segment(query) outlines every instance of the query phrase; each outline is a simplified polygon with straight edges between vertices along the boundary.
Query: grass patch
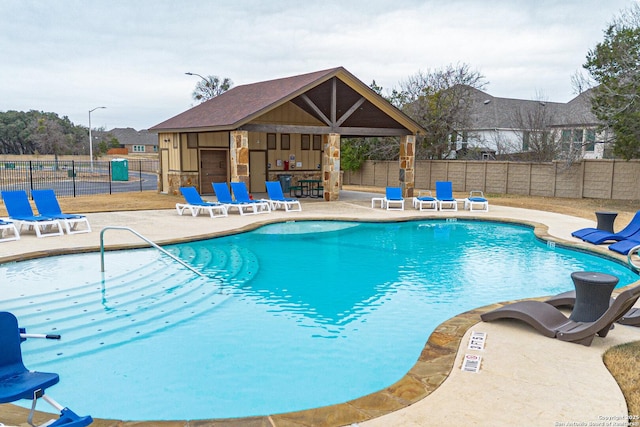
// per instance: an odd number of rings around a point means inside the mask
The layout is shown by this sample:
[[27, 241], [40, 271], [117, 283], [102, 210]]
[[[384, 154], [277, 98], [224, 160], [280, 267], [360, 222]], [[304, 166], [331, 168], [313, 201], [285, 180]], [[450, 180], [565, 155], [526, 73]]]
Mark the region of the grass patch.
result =
[[640, 341], [638, 341], [619, 345], [611, 348], [604, 353], [603, 358], [605, 365], [619, 385], [625, 398], [627, 404], [630, 420], [637, 422], [640, 415]]

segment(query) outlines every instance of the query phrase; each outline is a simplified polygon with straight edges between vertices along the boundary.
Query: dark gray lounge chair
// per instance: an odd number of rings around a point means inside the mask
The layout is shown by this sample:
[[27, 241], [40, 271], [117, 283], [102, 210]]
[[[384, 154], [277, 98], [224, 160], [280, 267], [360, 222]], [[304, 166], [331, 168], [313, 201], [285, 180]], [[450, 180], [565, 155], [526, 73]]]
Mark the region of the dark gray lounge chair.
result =
[[[575, 303], [575, 291], [568, 291], [554, 296], [546, 300], [544, 302], [555, 307], [573, 307]], [[620, 318], [616, 323], [633, 326], [640, 326], [640, 308], [633, 307]], [[614, 298], [611, 298], [610, 304], [614, 303]]]
[[558, 339], [564, 341], [578, 343], [586, 346], [590, 346], [596, 334], [601, 337], [605, 337], [611, 328], [612, 324], [624, 316], [633, 306], [640, 297], [640, 284], [623, 292], [618, 296], [603, 315], [594, 322], [576, 322], [571, 320], [555, 307], [544, 302], [538, 301], [522, 301], [510, 304], [481, 315], [482, 321], [491, 321], [504, 318], [521, 320], [533, 327], [545, 336]]

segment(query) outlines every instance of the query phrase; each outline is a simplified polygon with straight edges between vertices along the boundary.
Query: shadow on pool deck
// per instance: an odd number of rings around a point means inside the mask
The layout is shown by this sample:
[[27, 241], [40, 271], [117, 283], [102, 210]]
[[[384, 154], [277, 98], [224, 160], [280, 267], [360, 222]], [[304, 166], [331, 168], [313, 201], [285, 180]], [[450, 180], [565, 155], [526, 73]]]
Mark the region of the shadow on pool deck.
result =
[[[463, 313], [439, 325], [429, 338], [416, 364], [400, 381], [381, 391], [342, 404], [291, 413], [258, 417], [216, 420], [127, 422], [110, 420], [95, 420], [94, 426], [248, 426], [341, 426], [345, 425], [372, 426], [487, 425], [524, 424], [551, 425], [562, 422], [597, 422], [601, 416], [626, 416], [626, 403], [617, 385], [601, 362], [601, 355], [609, 346], [640, 339], [640, 329], [618, 325], [605, 339], [596, 338], [591, 348], [541, 337], [531, 329], [514, 322], [479, 323], [479, 314], [492, 306]], [[570, 230], [594, 225], [592, 221], [551, 213], [495, 206], [487, 213], [466, 212], [419, 212], [408, 206], [405, 211], [388, 211], [371, 208], [369, 193], [341, 192], [341, 201], [325, 203], [317, 199], [302, 199], [304, 212], [294, 213], [275, 212], [268, 215], [242, 216], [233, 213], [227, 218], [179, 217], [174, 210], [88, 214], [94, 233], [39, 239], [26, 233], [20, 241], [1, 244], [0, 263], [60, 253], [94, 251], [99, 248], [99, 230], [108, 225], [128, 226], [159, 243], [192, 240], [233, 233], [275, 221], [312, 219], [377, 220], [403, 220], [452, 217], [526, 223], [535, 227], [536, 234], [542, 238], [586, 249], [593, 249], [570, 236]], [[141, 242], [129, 233], [110, 231], [104, 236], [107, 249], [141, 246]], [[10, 404], [0, 405], [0, 423], [25, 423], [27, 410]], [[472, 329], [487, 333], [486, 349], [481, 352], [466, 350], [466, 341]], [[460, 368], [463, 355], [471, 352], [483, 357], [480, 373], [463, 372]], [[38, 423], [51, 418], [49, 414], [38, 414]], [[596, 249], [608, 256], [606, 249]]]

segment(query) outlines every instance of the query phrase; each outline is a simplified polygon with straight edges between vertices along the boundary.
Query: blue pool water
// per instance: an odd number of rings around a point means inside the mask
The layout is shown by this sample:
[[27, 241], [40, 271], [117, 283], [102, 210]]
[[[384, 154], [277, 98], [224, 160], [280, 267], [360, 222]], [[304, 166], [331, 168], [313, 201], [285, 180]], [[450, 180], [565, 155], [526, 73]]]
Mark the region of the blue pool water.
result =
[[105, 258], [106, 273], [101, 274], [99, 254], [71, 255], [0, 265], [0, 310], [12, 311], [30, 332], [61, 332], [61, 342], [29, 340], [22, 345], [27, 367], [60, 373], [61, 381], [49, 394], [78, 412], [106, 418], [141, 420], [236, 417], [286, 412], [339, 403], [383, 389], [401, 378], [413, 365], [436, 325], [464, 311], [499, 301], [553, 294], [574, 288], [569, 273], [579, 270], [603, 271], [620, 277], [620, 287], [638, 280], [638, 276], [620, 264], [587, 254], [549, 246], [535, 238], [530, 228], [486, 222], [446, 221], [391, 223], [310, 222], [277, 223], [247, 233], [168, 247], [170, 251], [207, 273], [207, 278], [198, 277], [153, 250], [107, 252]]

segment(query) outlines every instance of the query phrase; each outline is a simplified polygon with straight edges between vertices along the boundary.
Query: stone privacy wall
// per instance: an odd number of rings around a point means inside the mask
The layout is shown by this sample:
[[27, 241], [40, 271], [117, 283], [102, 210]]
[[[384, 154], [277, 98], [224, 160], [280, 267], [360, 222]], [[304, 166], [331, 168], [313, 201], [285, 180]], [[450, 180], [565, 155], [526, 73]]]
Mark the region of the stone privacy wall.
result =
[[[452, 181], [455, 192], [467, 192], [473, 190], [481, 190], [487, 193], [508, 194], [571, 198], [591, 198], [629, 200], [640, 200], [640, 160], [585, 160], [569, 165], [563, 162], [541, 163], [491, 161], [428, 160], [415, 161], [415, 188], [435, 190], [435, 181]], [[381, 187], [392, 186], [401, 186], [398, 161], [367, 161], [359, 171], [344, 171], [343, 184]]]

